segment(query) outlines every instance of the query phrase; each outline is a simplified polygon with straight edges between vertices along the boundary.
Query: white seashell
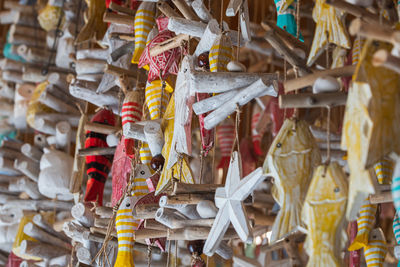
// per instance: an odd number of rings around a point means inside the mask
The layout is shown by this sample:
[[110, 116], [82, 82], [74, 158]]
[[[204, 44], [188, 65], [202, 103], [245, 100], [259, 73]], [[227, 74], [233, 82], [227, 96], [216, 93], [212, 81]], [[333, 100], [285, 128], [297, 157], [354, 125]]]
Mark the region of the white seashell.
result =
[[237, 61], [230, 61], [227, 65], [227, 67], [228, 71], [233, 72], [244, 72], [246, 71], [246, 67], [241, 63]]
[[314, 83], [313, 88], [313, 92], [314, 94], [318, 93], [322, 93], [338, 91], [340, 88], [340, 84], [336, 78], [329, 76], [324, 76], [326, 77], [321, 77], [317, 79]]

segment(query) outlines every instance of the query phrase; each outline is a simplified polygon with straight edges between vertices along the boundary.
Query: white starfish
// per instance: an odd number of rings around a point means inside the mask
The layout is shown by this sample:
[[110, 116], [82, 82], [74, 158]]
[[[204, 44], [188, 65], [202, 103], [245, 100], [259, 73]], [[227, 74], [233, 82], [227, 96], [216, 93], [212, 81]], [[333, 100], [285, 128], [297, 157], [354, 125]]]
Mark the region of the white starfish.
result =
[[243, 242], [252, 242], [252, 232], [243, 203], [243, 202], [252, 192], [266, 177], [263, 173], [262, 168], [258, 168], [241, 180], [241, 165], [239, 155], [237, 152], [233, 152], [225, 183], [225, 187], [217, 188], [215, 195], [215, 203], [219, 210], [216, 217], [205, 244], [202, 251], [208, 256], [212, 256], [220, 243], [231, 222], [237, 233]]

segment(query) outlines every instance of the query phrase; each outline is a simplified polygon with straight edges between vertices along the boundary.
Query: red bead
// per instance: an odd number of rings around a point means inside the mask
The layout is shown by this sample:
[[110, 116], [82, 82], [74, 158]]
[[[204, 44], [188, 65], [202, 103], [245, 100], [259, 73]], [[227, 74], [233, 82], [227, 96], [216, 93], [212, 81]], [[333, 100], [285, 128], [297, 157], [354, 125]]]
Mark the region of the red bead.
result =
[[208, 69], [206, 70], [210, 69], [209, 60], [209, 52], [205, 52], [201, 54], [198, 57], [198, 65], [203, 68]]
[[154, 156], [151, 161], [150, 164], [151, 168], [156, 171], [161, 171], [162, 167], [163, 168], [165, 161], [164, 157], [160, 154]]

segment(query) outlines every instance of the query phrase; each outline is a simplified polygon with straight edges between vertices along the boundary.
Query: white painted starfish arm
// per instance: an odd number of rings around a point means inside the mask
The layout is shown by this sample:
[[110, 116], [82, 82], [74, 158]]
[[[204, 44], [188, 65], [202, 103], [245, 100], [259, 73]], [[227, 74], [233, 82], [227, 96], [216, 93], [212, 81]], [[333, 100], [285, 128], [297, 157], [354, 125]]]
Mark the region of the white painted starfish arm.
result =
[[230, 200], [229, 202], [230, 214], [230, 219], [235, 230], [242, 241], [247, 243], [251, 243], [253, 239], [251, 227], [250, 227], [244, 207], [242, 202], [235, 200]]
[[228, 207], [224, 206], [219, 210], [212, 227], [203, 248], [203, 253], [209, 256], [211, 256], [214, 254], [222, 240], [222, 239], [230, 224], [229, 211]]
[[248, 197], [254, 190], [266, 177], [266, 176], [263, 172], [261, 167], [259, 167], [244, 178], [241, 180], [238, 186], [238, 189], [233, 193], [232, 198], [236, 200], [242, 201]]
[[[235, 191], [239, 185], [241, 180], [241, 162], [240, 157], [237, 151], [234, 151], [231, 156], [230, 164], [228, 170], [226, 178], [225, 186], [224, 187], [226, 195], [230, 196]], [[216, 198], [219, 197], [218, 193], [217, 195], [216, 193]]]

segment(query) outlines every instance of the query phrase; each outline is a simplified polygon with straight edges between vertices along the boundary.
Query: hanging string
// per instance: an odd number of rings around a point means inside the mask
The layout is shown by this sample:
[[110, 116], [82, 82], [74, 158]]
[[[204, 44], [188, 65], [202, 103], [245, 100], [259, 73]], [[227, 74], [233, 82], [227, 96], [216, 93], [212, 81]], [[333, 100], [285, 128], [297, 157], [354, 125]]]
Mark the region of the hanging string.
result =
[[166, 267], [169, 267], [170, 261], [171, 247], [171, 242], [173, 241], [169, 240], [168, 243], [168, 249], [167, 258], [167, 262]]
[[236, 103], [236, 110], [235, 127], [235, 140], [233, 145], [232, 148], [231, 154], [232, 154], [235, 148], [235, 144], [237, 146], [237, 150], [240, 156], [240, 151], [239, 134], [240, 116], [241, 111], [238, 103]]
[[220, 26], [222, 32], [223, 29], [223, 14], [224, 4], [224, 0], [221, 0], [220, 11]]
[[201, 150], [200, 155], [200, 171], [199, 184], [202, 184], [203, 172], [203, 166], [204, 156], [204, 152], [205, 151]]
[[152, 243], [148, 245], [147, 252], [148, 263], [148, 267], [151, 267], [152, 257], [152, 247], [153, 243]]
[[174, 258], [175, 256], [174, 266], [177, 267], [177, 258], [178, 260], [177, 256], [178, 252], [178, 247], [177, 246], [178, 240], [175, 240], [175, 253]]
[[[284, 59], [284, 82], [286, 82], [287, 78], [287, 62], [285, 57]], [[283, 118], [285, 121], [287, 113], [287, 108], [284, 108], [284, 114]]]
[[240, 18], [240, 13], [243, 12], [243, 3], [241, 3], [239, 9], [240, 11], [238, 13], [238, 25], [237, 36], [238, 42], [236, 54], [236, 60], [239, 61], [240, 44], [241, 37], [241, 33]]

